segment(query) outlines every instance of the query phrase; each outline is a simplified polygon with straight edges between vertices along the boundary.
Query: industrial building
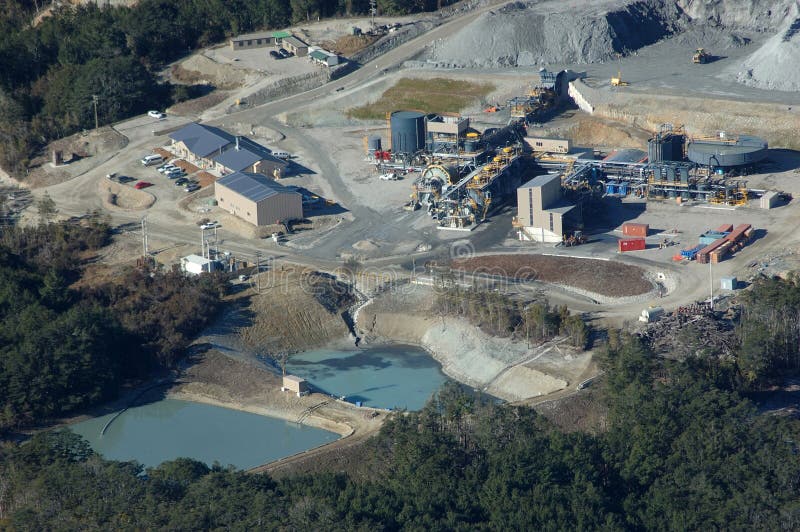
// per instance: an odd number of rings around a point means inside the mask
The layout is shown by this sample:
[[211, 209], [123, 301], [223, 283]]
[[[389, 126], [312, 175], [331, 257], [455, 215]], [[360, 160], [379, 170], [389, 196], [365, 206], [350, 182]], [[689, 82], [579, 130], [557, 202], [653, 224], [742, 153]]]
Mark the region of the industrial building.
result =
[[564, 234], [575, 228], [578, 224], [575, 205], [566, 204], [562, 198], [560, 177], [555, 174], [545, 174], [534, 178], [517, 189], [518, 211], [514, 224], [519, 229], [518, 234], [520, 240], [529, 240], [538, 242], [555, 243], [562, 242]]
[[198, 275], [202, 273], [207, 273], [219, 270], [221, 266], [219, 262], [199, 255], [192, 254], [181, 258], [181, 262], [180, 266], [182, 271], [188, 274], [194, 275]]
[[287, 167], [287, 162], [272, 155], [269, 149], [245, 137], [231, 135], [222, 129], [197, 123], [191, 123], [168, 135], [172, 140], [172, 152], [203, 169], [214, 169], [223, 174], [237, 172], [245, 172], [258, 173], [269, 176], [283, 176]]
[[230, 38], [230, 46], [233, 51], [254, 48], [260, 48], [274, 45], [275, 41], [274, 32], [259, 32], [257, 33], [243, 34]]
[[534, 153], [568, 154], [571, 148], [569, 139], [548, 138], [541, 137], [524, 137], [525, 141]]
[[308, 48], [308, 56], [311, 61], [317, 64], [324, 66], [330, 67], [340, 64], [340, 57], [336, 54], [315, 46], [313, 46]]
[[269, 149], [245, 137], [236, 137], [234, 147], [225, 151], [213, 159], [215, 167], [222, 175], [238, 172], [256, 173], [277, 178], [283, 177], [287, 166], [286, 161], [272, 155]]
[[219, 207], [244, 220], [256, 226], [261, 226], [282, 223], [303, 218], [302, 195], [281, 185], [273, 180], [260, 174], [237, 172], [221, 178], [215, 182], [215, 197]]
[[282, 39], [281, 43], [284, 48], [298, 57], [303, 57], [309, 54], [309, 45], [294, 35], [291, 35]]

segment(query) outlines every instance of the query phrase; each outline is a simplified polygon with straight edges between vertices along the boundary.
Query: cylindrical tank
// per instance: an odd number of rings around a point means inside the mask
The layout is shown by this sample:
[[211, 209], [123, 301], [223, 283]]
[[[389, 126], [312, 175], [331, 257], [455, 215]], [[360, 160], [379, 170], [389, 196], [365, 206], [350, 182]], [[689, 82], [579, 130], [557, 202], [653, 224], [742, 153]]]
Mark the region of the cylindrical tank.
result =
[[464, 142], [464, 151], [471, 153], [476, 152], [479, 146], [479, 140], [476, 138], [468, 138]]
[[381, 137], [376, 135], [377, 136], [370, 136], [368, 139], [368, 151], [371, 153], [381, 150], [382, 145], [381, 144]]
[[742, 135], [732, 141], [727, 133], [725, 137], [721, 136], [718, 140], [697, 140], [689, 142], [687, 150], [688, 159], [697, 164], [715, 167], [732, 167], [753, 164], [762, 160], [767, 156], [768, 142], [758, 137]]
[[415, 111], [396, 111], [391, 114], [390, 121], [392, 149], [393, 153], [414, 153], [424, 148], [425, 144], [425, 114]]
[[648, 141], [648, 161], [651, 163], [658, 163], [664, 161], [663, 152], [663, 144], [661, 140], [661, 137], [657, 135], [657, 136], [653, 138]]

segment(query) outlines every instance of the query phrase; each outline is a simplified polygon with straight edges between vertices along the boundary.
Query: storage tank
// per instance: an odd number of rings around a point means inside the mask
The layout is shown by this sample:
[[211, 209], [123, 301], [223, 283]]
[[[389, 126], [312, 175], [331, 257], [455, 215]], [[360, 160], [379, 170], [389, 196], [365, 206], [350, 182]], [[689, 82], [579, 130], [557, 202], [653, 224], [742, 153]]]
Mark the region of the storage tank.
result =
[[718, 139], [691, 140], [688, 144], [687, 153], [689, 160], [700, 165], [716, 167], [733, 167], [753, 164], [761, 161], [767, 156], [768, 142], [758, 137], [746, 135], [731, 138], [721, 133]]
[[424, 148], [425, 144], [425, 114], [415, 111], [394, 111], [390, 117], [391, 141], [391, 148], [394, 153], [414, 153]]

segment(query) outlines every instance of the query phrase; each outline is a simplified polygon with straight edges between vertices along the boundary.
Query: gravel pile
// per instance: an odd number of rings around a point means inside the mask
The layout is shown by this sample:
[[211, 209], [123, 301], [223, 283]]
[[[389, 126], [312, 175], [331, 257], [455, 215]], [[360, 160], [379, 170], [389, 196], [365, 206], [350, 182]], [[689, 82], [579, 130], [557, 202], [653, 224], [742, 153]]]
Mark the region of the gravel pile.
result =
[[683, 27], [684, 17], [675, 3], [656, 0], [607, 0], [603, 2], [571, 1], [516, 2], [486, 13], [446, 41], [435, 41], [428, 50], [427, 59], [442, 64], [463, 67], [479, 67], [531, 66], [540, 64], [601, 62], [638, 49], [677, 32]]
[[741, 83], [759, 88], [786, 91], [800, 91], [800, 30], [800, 8], [795, 3], [787, 14], [786, 20], [776, 35], [770, 38], [738, 67], [728, 73]]

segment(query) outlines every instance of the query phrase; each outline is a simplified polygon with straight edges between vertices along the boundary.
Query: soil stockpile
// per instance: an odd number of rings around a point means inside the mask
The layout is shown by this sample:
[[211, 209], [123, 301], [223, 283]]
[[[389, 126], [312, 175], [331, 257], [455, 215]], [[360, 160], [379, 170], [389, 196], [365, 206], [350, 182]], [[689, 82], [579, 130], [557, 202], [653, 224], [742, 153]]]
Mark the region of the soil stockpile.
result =
[[653, 286], [644, 276], [644, 271], [639, 267], [614, 261], [607, 261], [557, 256], [531, 255], [489, 255], [453, 260], [451, 267], [468, 273], [507, 277], [512, 279], [538, 281], [571, 287], [611, 297], [626, 297], [644, 294], [652, 290]]
[[437, 62], [466, 67], [485, 67], [522, 66], [558, 63], [588, 63], [604, 61], [653, 43], [680, 30], [685, 20], [675, 3], [655, 0], [608, 0], [604, 2], [572, 1], [516, 2], [486, 13], [448, 40], [433, 43], [428, 57]]
[[734, 67], [730, 72], [741, 83], [759, 88], [766, 89], [788, 91], [796, 91], [800, 90], [800, 29], [800, 8], [795, 3], [787, 12], [786, 20], [780, 27], [778, 33], [769, 39], [742, 63], [738, 69]]

